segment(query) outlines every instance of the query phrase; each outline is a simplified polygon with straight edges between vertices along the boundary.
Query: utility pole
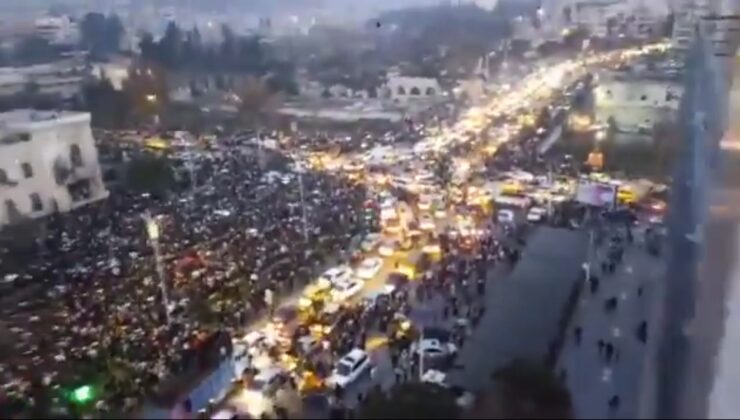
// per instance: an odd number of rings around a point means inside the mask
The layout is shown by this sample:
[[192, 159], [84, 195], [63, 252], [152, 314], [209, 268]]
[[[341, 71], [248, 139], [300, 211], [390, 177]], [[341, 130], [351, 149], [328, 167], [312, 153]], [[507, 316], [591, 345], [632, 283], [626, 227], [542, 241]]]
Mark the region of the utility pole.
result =
[[305, 195], [304, 188], [303, 175], [304, 169], [302, 165], [298, 167], [298, 174], [300, 194], [302, 214], [303, 235], [306, 242], [308, 242], [308, 226], [306, 212]]
[[154, 218], [147, 212], [142, 216], [145, 222], [147, 233], [155, 258], [155, 267], [162, 295], [162, 302], [164, 306], [167, 323], [169, 325], [171, 321], [168, 288], [166, 282], [165, 272], [162, 258], [159, 240], [160, 234], [160, 227], [157, 220]]

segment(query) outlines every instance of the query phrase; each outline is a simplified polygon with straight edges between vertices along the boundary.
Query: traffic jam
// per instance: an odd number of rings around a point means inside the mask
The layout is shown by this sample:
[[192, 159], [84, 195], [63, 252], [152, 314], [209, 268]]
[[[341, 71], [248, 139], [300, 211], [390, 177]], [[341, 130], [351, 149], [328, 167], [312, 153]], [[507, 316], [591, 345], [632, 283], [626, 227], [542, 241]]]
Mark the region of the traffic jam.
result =
[[[503, 86], [487, 106], [472, 108], [457, 122], [446, 127], [426, 127], [427, 137], [410, 147], [378, 146], [369, 150], [345, 153], [305, 152], [299, 158], [302, 166], [340, 176], [368, 187], [367, 210], [377, 216], [377, 231], [365, 235], [337, 264], [326, 267], [318, 278], [285, 302], [272, 302], [272, 296], [265, 296], [271, 315], [234, 341], [234, 357], [238, 381], [214, 418], [224, 418], [233, 412], [257, 417], [271, 415], [284, 418], [291, 404], [280, 390], [291, 389], [305, 401], [309, 396], [323, 396], [329, 405], [357, 406], [372, 386], [383, 387], [412, 377], [446, 386], [446, 374], [486, 307], [475, 297], [484, 293], [487, 270], [493, 263], [516, 264], [523, 232], [540, 223], [567, 225], [572, 219], [569, 214], [582, 183], [600, 183], [614, 186], [616, 206], [647, 206], [653, 223], [659, 223], [666, 204], [654, 195], [661, 188], [615, 179], [599, 172], [579, 173], [581, 163], [568, 156], [542, 157], [537, 148], [555, 128], [555, 122], [533, 128], [539, 111], [546, 106], [553, 112], [568, 112], [570, 91], [581, 88], [583, 78], [597, 66], [651, 52], [650, 47], [635, 51], [611, 53], [566, 62], [537, 71], [514, 86]], [[462, 278], [463, 301], [447, 301], [446, 291]], [[442, 299], [440, 314], [425, 314], [432, 300]], [[466, 404], [466, 393], [460, 392], [460, 404]], [[523, 131], [537, 133], [522, 139]]]

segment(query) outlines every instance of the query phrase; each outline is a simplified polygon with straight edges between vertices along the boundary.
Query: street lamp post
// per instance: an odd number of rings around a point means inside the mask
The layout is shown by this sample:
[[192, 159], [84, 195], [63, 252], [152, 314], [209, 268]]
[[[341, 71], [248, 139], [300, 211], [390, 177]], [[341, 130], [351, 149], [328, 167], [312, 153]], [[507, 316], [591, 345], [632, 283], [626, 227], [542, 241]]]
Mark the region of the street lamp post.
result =
[[308, 243], [308, 228], [306, 212], [305, 197], [304, 188], [303, 175], [304, 169], [302, 165], [298, 169], [298, 175], [300, 195], [301, 203], [303, 232], [304, 240]]
[[159, 240], [160, 234], [160, 227], [156, 219], [152, 217], [149, 213], [145, 213], [143, 216], [146, 226], [147, 234], [154, 253], [156, 270], [162, 295], [162, 301], [165, 308], [165, 312], [167, 323], [170, 323], [169, 297], [168, 290], [166, 283], [165, 272], [161, 252]]

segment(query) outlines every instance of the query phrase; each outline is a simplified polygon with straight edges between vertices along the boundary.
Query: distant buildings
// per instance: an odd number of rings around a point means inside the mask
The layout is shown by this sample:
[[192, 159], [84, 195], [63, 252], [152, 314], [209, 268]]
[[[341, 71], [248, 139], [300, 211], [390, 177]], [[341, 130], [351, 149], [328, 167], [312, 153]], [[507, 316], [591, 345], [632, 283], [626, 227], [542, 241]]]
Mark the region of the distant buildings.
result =
[[541, 32], [561, 34], [570, 29], [576, 28], [585, 29], [593, 36], [603, 38], [611, 36], [628, 36], [634, 38], [648, 38], [659, 33], [661, 24], [667, 16], [668, 12], [666, 5], [662, 1], [649, 2], [645, 0], [554, 0], [545, 5], [543, 15], [543, 28]]
[[6, 97], [24, 93], [57, 96], [61, 99], [69, 99], [79, 94], [87, 70], [84, 61], [79, 59], [68, 59], [55, 62], [22, 67], [0, 67], [0, 97]]
[[108, 193], [104, 186], [98, 161], [98, 153], [94, 143], [90, 126], [90, 114], [86, 113], [17, 110], [0, 114], [0, 227], [30, 219], [42, 217], [58, 211], [64, 212], [107, 197]]
[[34, 33], [50, 42], [51, 44], [62, 45], [75, 45], [79, 40], [79, 34], [78, 23], [74, 21], [67, 16], [62, 16], [58, 17], [45, 17], [34, 20]]
[[432, 78], [412, 77], [396, 76], [392, 75], [388, 77], [386, 93], [391, 100], [398, 103], [403, 103], [423, 99], [434, 99], [440, 97], [443, 93], [438, 81]]
[[674, 12], [674, 25], [672, 37], [672, 42], [675, 48], [684, 50], [688, 48], [695, 34], [696, 26], [701, 22], [701, 17], [709, 14], [710, 8], [708, 0], [678, 0]]

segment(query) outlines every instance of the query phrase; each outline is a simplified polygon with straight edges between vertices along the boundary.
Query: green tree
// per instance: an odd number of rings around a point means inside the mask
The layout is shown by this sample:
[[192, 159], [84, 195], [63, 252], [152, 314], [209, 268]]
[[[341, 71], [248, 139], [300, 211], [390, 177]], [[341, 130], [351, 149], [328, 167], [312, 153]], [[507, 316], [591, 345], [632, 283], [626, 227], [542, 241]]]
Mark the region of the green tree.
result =
[[143, 120], [148, 121], [153, 117], [161, 115], [166, 106], [169, 102], [166, 75], [165, 71], [154, 63], [148, 62], [140, 62], [134, 64], [129, 70], [129, 76], [123, 85], [123, 91], [132, 107], [133, 114]]
[[371, 393], [359, 411], [358, 418], [369, 419], [452, 419], [459, 418], [459, 410], [456, 404], [454, 395], [447, 389], [435, 384], [411, 382], [395, 386], [388, 395], [384, 393]]
[[79, 25], [81, 45], [89, 51], [95, 57], [103, 57], [109, 54], [118, 52], [124, 32], [124, 28], [118, 16], [114, 15], [106, 16], [100, 13], [89, 13], [84, 16]]
[[527, 419], [572, 418], [572, 404], [569, 392], [548, 367], [541, 363], [525, 360], [516, 360], [492, 374], [494, 384], [495, 400], [499, 405], [500, 414], [506, 418], [519, 419]]
[[157, 196], [163, 196], [175, 186], [175, 178], [173, 169], [166, 158], [150, 155], [143, 155], [135, 158], [129, 162], [126, 172], [125, 185], [132, 190], [141, 193], [148, 193]]
[[113, 129], [125, 127], [133, 111], [133, 107], [130, 98], [126, 96], [124, 92], [118, 91], [114, 88], [108, 79], [103, 78], [102, 80], [89, 83], [83, 87], [83, 96], [86, 109], [92, 114], [92, 124], [97, 127]]

